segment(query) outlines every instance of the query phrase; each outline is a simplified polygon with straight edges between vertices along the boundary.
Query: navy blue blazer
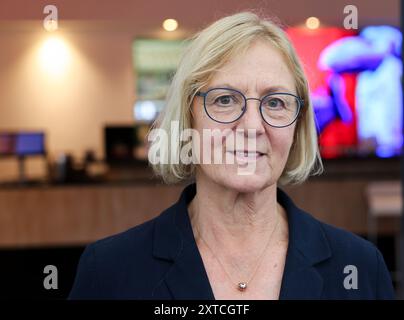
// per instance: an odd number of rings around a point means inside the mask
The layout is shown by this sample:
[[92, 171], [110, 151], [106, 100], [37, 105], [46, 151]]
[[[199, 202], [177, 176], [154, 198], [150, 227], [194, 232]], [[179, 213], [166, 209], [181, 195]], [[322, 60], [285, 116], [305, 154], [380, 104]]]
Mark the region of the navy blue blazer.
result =
[[[164, 211], [159, 216], [119, 234], [98, 241], [87, 246], [81, 257], [73, 287], [68, 299], [194, 299], [211, 300], [215, 299], [202, 259], [195, 241], [188, 213], [187, 206], [196, 193], [196, 184], [191, 184], [184, 189], [178, 202]], [[277, 188], [277, 201], [286, 209], [289, 228], [289, 243], [281, 286], [280, 299], [394, 299], [394, 293], [390, 276], [380, 252], [373, 244], [353, 234], [320, 222], [296, 206], [284, 191]], [[357, 275], [357, 288], [346, 288], [347, 283], [355, 284], [345, 278]], [[355, 266], [356, 272], [351, 269], [344, 273], [345, 266]]]

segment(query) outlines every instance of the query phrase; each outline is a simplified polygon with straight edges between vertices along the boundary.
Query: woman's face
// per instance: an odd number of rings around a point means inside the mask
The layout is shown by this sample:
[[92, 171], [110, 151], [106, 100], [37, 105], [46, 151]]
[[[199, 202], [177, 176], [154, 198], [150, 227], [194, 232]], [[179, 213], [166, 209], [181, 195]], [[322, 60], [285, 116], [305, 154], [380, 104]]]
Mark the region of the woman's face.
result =
[[[206, 114], [203, 104], [203, 97], [196, 96], [192, 104], [193, 122], [193, 129], [197, 130], [201, 138], [200, 158], [201, 162], [197, 167], [197, 177], [201, 175], [227, 188], [242, 192], [254, 192], [262, 189], [277, 182], [286, 164], [293, 139], [296, 122], [287, 127], [279, 128], [272, 127], [262, 119], [259, 109], [259, 100], [248, 100], [246, 110], [243, 116], [233, 123], [219, 123], [213, 120]], [[271, 44], [261, 41], [255, 41], [244, 55], [236, 56], [215, 73], [208, 85], [200, 90], [204, 92], [212, 88], [222, 87], [236, 89], [244, 94], [248, 98], [261, 98], [267, 94], [275, 92], [284, 92], [296, 94], [293, 76], [288, 68], [281, 55]], [[203, 164], [203, 154], [207, 152], [206, 148], [210, 148], [212, 156], [216, 152], [222, 156], [222, 164]], [[215, 130], [207, 144], [202, 144], [203, 129]], [[255, 132], [255, 137], [248, 135], [248, 130]], [[229, 161], [233, 155], [234, 162]]]

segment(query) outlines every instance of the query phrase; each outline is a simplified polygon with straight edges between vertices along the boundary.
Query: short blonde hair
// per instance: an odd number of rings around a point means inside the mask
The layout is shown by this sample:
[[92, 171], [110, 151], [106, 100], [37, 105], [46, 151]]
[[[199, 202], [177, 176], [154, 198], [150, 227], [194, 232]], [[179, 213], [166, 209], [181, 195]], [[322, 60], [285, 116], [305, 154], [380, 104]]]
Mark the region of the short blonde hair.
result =
[[[178, 121], [180, 131], [191, 128], [191, 106], [196, 93], [209, 82], [217, 70], [233, 57], [246, 51], [255, 39], [267, 41], [280, 51], [294, 78], [297, 95], [304, 100], [304, 104], [296, 124], [293, 141], [285, 167], [278, 181], [282, 185], [303, 183], [309, 175], [322, 174], [323, 168], [318, 146], [313, 108], [310, 100], [308, 83], [300, 62], [294, 49], [283, 30], [269, 19], [263, 19], [252, 12], [240, 12], [220, 19], [193, 36], [183, 53], [179, 64], [168, 91], [165, 107], [151, 128], [159, 128], [168, 133], [170, 142], [170, 126], [173, 121]], [[152, 165], [155, 174], [162, 177], [166, 183], [174, 183], [193, 178], [195, 171], [195, 164], [173, 163], [158, 163]], [[153, 142], [151, 147], [160, 151], [160, 158], [169, 155], [173, 146], [160, 140]], [[187, 143], [175, 136], [176, 145], [174, 150], [180, 150]]]

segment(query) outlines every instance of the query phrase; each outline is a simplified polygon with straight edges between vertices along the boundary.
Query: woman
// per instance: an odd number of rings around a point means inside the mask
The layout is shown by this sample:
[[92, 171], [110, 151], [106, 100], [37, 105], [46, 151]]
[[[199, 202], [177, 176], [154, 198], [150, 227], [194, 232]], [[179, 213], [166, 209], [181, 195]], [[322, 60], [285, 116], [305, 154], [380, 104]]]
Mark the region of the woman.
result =
[[[155, 139], [151, 147], [150, 158], [156, 172], [167, 182], [172, 183], [192, 178], [196, 181], [185, 188], [178, 202], [155, 218], [125, 232], [89, 245], [81, 257], [75, 282], [70, 295], [71, 299], [357, 299], [393, 299], [391, 280], [380, 252], [370, 243], [354, 235], [322, 223], [296, 207], [278, 185], [302, 183], [310, 174], [319, 174], [322, 168], [317, 145], [315, 125], [306, 79], [296, 54], [283, 31], [271, 22], [261, 19], [252, 13], [244, 12], [220, 19], [195, 36], [185, 51], [169, 91], [166, 108], [155, 125], [168, 134], [169, 140]], [[191, 150], [193, 161], [172, 161], [173, 157], [182, 151], [187, 143], [181, 136], [183, 130], [193, 128]], [[225, 157], [223, 162], [201, 161], [200, 156], [208, 153]], [[206, 131], [212, 133], [206, 143], [197, 143]], [[179, 131], [170, 130], [172, 123], [178, 124]]]

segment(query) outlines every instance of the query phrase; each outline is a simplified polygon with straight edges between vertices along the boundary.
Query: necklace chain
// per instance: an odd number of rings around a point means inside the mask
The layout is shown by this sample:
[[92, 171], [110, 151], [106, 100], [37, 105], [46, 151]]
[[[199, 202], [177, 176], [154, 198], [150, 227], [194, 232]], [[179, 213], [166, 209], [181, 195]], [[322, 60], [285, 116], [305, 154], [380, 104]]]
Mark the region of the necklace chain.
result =
[[[256, 266], [251, 276], [248, 280], [247, 282], [238, 282], [237, 285], [237, 290], [241, 291], [245, 291], [247, 289], [247, 285], [251, 282], [255, 275], [258, 269], [262, 262], [262, 259], [270, 243], [274, 233], [278, 226], [280, 218], [278, 217], [277, 223], [272, 231], [268, 241], [263, 251], [260, 255]], [[200, 232], [199, 228], [196, 228], [200, 238], [218, 262], [223, 270], [230, 281], [230, 282], [235, 283], [230, 276], [226, 270], [221, 262], [207, 243], [202, 236], [201, 232]]]

